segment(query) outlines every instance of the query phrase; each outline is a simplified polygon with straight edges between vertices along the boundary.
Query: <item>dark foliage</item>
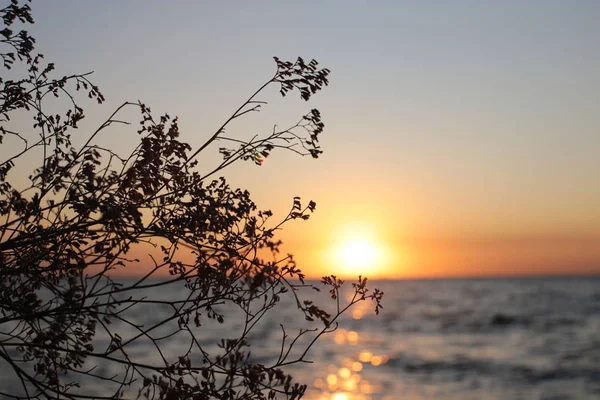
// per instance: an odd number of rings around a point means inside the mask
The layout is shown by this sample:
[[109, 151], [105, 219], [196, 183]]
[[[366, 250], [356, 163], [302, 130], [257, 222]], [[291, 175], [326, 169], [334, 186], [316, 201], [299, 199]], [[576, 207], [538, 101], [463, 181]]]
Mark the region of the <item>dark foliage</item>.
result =
[[[42, 64], [43, 56], [33, 53], [35, 40], [24, 30], [13, 31], [15, 25], [33, 23], [30, 6], [15, 0], [0, 11], [5, 26], [0, 32], [4, 68], [24, 73], [20, 79], [0, 79], [0, 142], [3, 146], [0, 172], [0, 374], [10, 373], [19, 384], [18, 392], [0, 394], [10, 398], [104, 398], [86, 392], [90, 381], [112, 391], [106, 398], [121, 398], [132, 388], [141, 397], [166, 399], [246, 399], [301, 398], [306, 388], [281, 369], [290, 364], [307, 361], [308, 350], [322, 334], [336, 330], [338, 317], [354, 303], [371, 298], [380, 309], [381, 292], [369, 292], [364, 278], [354, 284], [354, 296], [349, 303], [340, 305], [340, 279], [324, 277], [338, 308], [332, 316], [313, 302], [314, 295], [291, 256], [279, 256], [275, 231], [288, 221], [307, 218], [315, 209], [314, 201], [304, 205], [296, 197], [285, 220], [272, 224], [272, 212], [258, 210], [247, 191], [230, 187], [224, 178], [211, 178], [230, 164], [245, 160], [259, 164], [277, 148], [317, 158], [321, 152], [318, 142], [324, 127], [319, 110], [312, 110], [292, 127], [246, 141], [224, 135], [225, 127], [238, 118], [267, 104], [256, 99], [268, 85], [279, 85], [282, 96], [297, 91], [305, 101], [328, 84], [329, 69], [320, 69], [316, 60], [287, 62], [275, 58], [276, 72], [197, 150], [181, 140], [177, 120], [167, 115], [155, 117], [144, 103], [124, 103], [77, 148], [70, 141], [85, 113], [77, 100], [81, 93], [100, 104], [105, 98], [86, 73], [53, 78], [54, 64]], [[283, 295], [292, 297], [310, 325], [291, 338], [283, 327], [280, 356], [268, 365], [257, 363], [250, 358], [248, 335], [257, 323], [281, 301]], [[138, 108], [142, 119], [137, 147], [127, 156], [96, 144], [98, 137], [111, 127], [128, 125], [118, 117], [124, 108]], [[228, 304], [244, 314], [243, 328], [235, 338], [223, 338], [215, 352], [200, 340], [204, 325], [222, 322], [229, 317], [222, 306]], [[123, 286], [111, 278], [115, 270], [136, 268], [137, 262], [131, 255], [134, 248], [147, 249], [155, 263], [147, 274]], [[221, 147], [222, 162], [206, 175], [198, 173], [198, 155], [216, 141], [230, 142], [234, 147]], [[138, 307], [170, 306], [171, 316], [149, 325], [139, 325], [127, 316]], [[178, 284], [185, 293], [181, 299], [168, 301], [140, 296], [143, 290], [158, 290]], [[140, 340], [149, 342], [157, 362], [151, 365], [139, 362], [131, 350]], [[184, 354], [164, 354], [163, 339], [175, 336], [190, 345]], [[39, 160], [23, 188], [8, 178], [21, 175], [33, 160]], [[47, 104], [57, 98], [69, 101], [64, 113], [51, 114]], [[27, 128], [14, 128], [11, 116], [31, 115], [34, 123]], [[94, 367], [103, 362], [122, 366], [121, 373], [115, 375]], [[115, 325], [119, 324], [135, 332], [124, 338]], [[100, 334], [111, 339], [109, 345], [100, 346], [95, 339]], [[301, 338], [309, 338], [299, 352], [292, 352]]]

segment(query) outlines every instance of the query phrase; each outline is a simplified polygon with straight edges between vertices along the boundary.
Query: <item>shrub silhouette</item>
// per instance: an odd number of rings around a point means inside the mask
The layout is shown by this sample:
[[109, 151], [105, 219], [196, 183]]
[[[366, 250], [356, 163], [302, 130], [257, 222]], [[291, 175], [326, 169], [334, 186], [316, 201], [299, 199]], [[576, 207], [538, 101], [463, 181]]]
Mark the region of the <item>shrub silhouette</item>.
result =
[[[358, 301], [372, 299], [378, 312], [382, 293], [366, 289], [366, 277], [353, 284], [353, 298], [347, 303], [340, 303], [341, 281], [334, 276], [323, 278], [337, 307], [331, 315], [314, 302], [313, 286], [305, 282], [291, 255], [277, 256], [280, 243], [273, 233], [289, 220], [308, 219], [316, 204], [293, 198], [291, 210], [282, 221], [271, 223], [272, 212], [259, 210], [247, 191], [230, 187], [223, 177], [213, 178], [234, 162], [249, 161], [259, 165], [274, 150], [286, 150], [316, 158], [322, 153], [317, 141], [324, 127], [319, 111], [313, 109], [291, 127], [246, 141], [225, 135], [225, 128], [237, 119], [266, 105], [259, 97], [267, 86], [278, 85], [282, 96], [296, 92], [306, 101], [328, 84], [329, 71], [313, 60], [289, 62], [275, 58], [276, 73], [227, 119], [224, 124], [197, 149], [180, 140], [177, 119], [165, 114], [156, 118], [144, 103], [125, 102], [79, 146], [72, 145], [71, 136], [85, 115], [78, 98], [83, 94], [101, 104], [105, 98], [85, 73], [53, 78], [54, 64], [44, 64], [42, 55], [34, 54], [35, 40], [25, 30], [11, 31], [15, 23], [34, 23], [29, 5], [15, 0], [0, 11], [5, 26], [0, 33], [4, 68], [19, 79], [0, 78], [0, 140], [3, 146], [0, 173], [0, 348], [2, 374], [19, 383], [1, 395], [11, 398], [121, 398], [133, 390], [141, 397], [167, 399], [300, 399], [306, 388], [282, 370], [293, 363], [308, 362], [308, 351], [319, 337], [336, 329], [338, 316]], [[268, 365], [254, 362], [248, 350], [250, 332], [285, 296], [291, 296], [309, 324], [296, 334], [289, 334], [283, 325], [280, 355]], [[127, 124], [118, 117], [128, 108], [138, 109], [142, 118], [136, 148], [127, 156], [97, 144], [97, 140], [106, 130]], [[232, 307], [243, 313], [243, 327], [234, 338], [224, 338], [211, 348], [201, 340], [206, 325], [225, 322]], [[114, 277], [114, 271], [137, 268], [133, 249], [146, 249], [154, 264], [144, 275], [120, 284]], [[234, 145], [219, 148], [223, 160], [204, 176], [196, 169], [200, 153], [217, 141]], [[131, 316], [141, 307], [169, 307], [169, 316], [142, 326]], [[146, 342], [157, 363], [143, 363], [131, 349], [137, 343]], [[170, 336], [189, 345], [183, 354], [166, 354], [163, 343]], [[146, 295], [167, 287], [178, 287], [182, 297], [172, 301]], [[15, 115], [32, 117], [34, 129], [21, 127], [10, 118]], [[41, 160], [24, 185], [20, 178], [33, 160]], [[102, 363], [121, 366], [121, 374], [94, 367]], [[49, 112], [56, 104], [69, 104], [61, 114]], [[101, 385], [106, 394], [90, 394], [89, 387]], [[110, 339], [108, 346], [98, 342], [98, 334]], [[119, 327], [126, 326], [130, 333], [126, 337]]]

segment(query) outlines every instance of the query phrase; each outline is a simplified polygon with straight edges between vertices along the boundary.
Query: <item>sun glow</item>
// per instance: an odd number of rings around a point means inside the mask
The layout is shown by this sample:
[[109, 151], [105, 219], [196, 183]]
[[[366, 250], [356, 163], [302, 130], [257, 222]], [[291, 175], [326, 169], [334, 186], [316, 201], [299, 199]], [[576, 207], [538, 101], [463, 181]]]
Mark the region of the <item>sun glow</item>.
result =
[[323, 271], [327, 274], [333, 274], [344, 279], [355, 279], [360, 275], [372, 278], [381, 278], [388, 277], [396, 267], [397, 259], [395, 247], [389, 245], [387, 232], [382, 224], [378, 224], [377, 220], [365, 221], [353, 221], [335, 222], [330, 225], [334, 228], [329, 231], [329, 237], [323, 249], [322, 258]]
[[344, 267], [353, 270], [369, 269], [369, 267], [377, 263], [380, 258], [380, 251], [377, 246], [365, 239], [353, 239], [341, 244], [337, 251], [337, 257]]
[[347, 237], [336, 245], [331, 246], [328, 255], [328, 262], [329, 270], [340, 277], [355, 278], [359, 275], [372, 277], [380, 275], [384, 272], [389, 257], [382, 244], [375, 240], [357, 235], [356, 237]]

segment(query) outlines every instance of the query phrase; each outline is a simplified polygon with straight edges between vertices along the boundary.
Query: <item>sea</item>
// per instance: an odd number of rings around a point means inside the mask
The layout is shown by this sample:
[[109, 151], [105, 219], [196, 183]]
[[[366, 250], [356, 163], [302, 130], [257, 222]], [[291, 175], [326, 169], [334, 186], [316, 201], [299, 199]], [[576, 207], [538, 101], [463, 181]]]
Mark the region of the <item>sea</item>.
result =
[[[337, 329], [320, 337], [308, 351], [305, 362], [290, 365], [285, 369], [298, 381], [308, 385], [304, 400], [359, 400], [392, 399], [501, 400], [510, 399], [545, 400], [600, 399], [600, 277], [555, 278], [454, 279], [375, 281], [368, 284], [384, 291], [383, 308], [378, 316], [369, 302], [358, 303], [339, 318]], [[280, 355], [284, 328], [289, 341], [306, 322], [291, 298], [283, 298], [281, 304], [268, 312], [249, 334], [252, 361], [270, 364]], [[217, 352], [220, 338], [233, 337], [244, 327], [243, 319], [235, 310], [223, 308], [226, 315], [224, 323], [206, 324], [199, 328], [198, 336], [207, 350]], [[148, 326], [173, 312], [169, 307], [155, 306], [130, 312], [129, 316], [135, 323]], [[190, 343], [176, 335], [160, 341], [165, 358], [184, 353]], [[140, 362], [157, 362], [159, 355], [149, 342], [140, 341], [129, 351]], [[0, 392], [19, 392], [19, 385], [3, 363], [0, 367]], [[144, 295], [168, 300], [180, 298], [184, 292], [180, 286], [148, 290]], [[108, 384], [82, 382], [82, 387], [92, 396], [107, 395]], [[95, 371], [106, 374], [123, 373], [122, 368], [101, 364]], [[125, 338], [134, 333], [133, 327], [116, 322], [113, 326]], [[300, 353], [314, 333], [310, 331], [297, 342]], [[349, 286], [340, 297], [341, 307], [350, 299], [352, 291]], [[96, 349], [107, 345], [109, 338], [98, 334]], [[328, 302], [325, 292], [316, 295], [316, 301]], [[335, 313], [338, 304], [329, 298], [329, 310]], [[124, 395], [135, 399], [137, 391], [132, 390]], [[318, 329], [318, 322], [307, 326]]]

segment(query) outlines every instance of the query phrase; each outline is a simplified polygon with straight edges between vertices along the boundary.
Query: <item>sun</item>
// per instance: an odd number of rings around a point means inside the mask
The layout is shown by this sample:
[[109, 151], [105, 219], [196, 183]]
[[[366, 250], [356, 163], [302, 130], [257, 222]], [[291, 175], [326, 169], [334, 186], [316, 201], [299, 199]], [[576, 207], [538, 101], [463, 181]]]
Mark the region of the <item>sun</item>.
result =
[[352, 267], [364, 267], [377, 261], [378, 251], [373, 245], [366, 240], [362, 239], [353, 239], [355, 240], [350, 240], [344, 243], [340, 246], [338, 255], [340, 260], [345, 266]]
[[326, 275], [333, 274], [344, 279], [355, 279], [360, 275], [372, 278], [381, 278], [389, 276], [396, 264], [396, 250], [389, 245], [387, 233], [383, 227], [371, 221], [365, 221], [351, 220], [333, 224], [329, 234], [329, 238], [325, 242], [321, 254], [321, 269]]
[[360, 238], [346, 240], [337, 247], [334, 252], [334, 258], [336, 263], [344, 273], [353, 275], [367, 273], [378, 268], [381, 257], [381, 251], [376, 244], [366, 239]]

